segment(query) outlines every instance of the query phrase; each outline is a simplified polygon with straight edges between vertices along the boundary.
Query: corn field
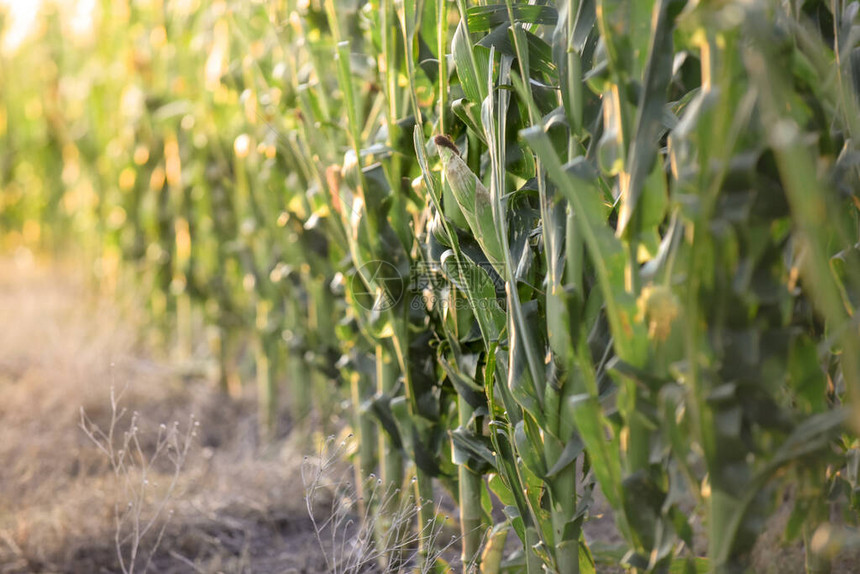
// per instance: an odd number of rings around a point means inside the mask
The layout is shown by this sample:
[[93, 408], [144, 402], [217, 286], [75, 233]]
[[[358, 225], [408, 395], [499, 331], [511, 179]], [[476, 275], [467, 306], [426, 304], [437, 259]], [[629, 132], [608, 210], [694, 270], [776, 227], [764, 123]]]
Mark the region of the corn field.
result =
[[[225, 394], [256, 384], [263, 435], [275, 436], [279, 404], [328, 433], [343, 421], [356, 436], [355, 469], [418, 498], [416, 533], [434, 516], [435, 490], [446, 489], [459, 505], [460, 551], [465, 571], [584, 574], [619, 566], [638, 573], [748, 573], [750, 552], [778, 509], [791, 506], [784, 539], [803, 543], [806, 572], [829, 573], [840, 553], [859, 545], [860, 374], [860, 2], [841, 0], [540, 0], [494, 4], [481, 0], [97, 0], [88, 27], [77, 31], [64, 3], [45, 3], [32, 35], [0, 55], [0, 243], [8, 254], [26, 249], [82, 257], [105, 293], [140, 295], [162, 346], [180, 360], [204, 355]], [[582, 535], [596, 491], [609, 503], [624, 545], [610, 549]], [[422, 567], [448, 572], [431, 539], [419, 536], [418, 565], [391, 556], [379, 566], [392, 572]]]

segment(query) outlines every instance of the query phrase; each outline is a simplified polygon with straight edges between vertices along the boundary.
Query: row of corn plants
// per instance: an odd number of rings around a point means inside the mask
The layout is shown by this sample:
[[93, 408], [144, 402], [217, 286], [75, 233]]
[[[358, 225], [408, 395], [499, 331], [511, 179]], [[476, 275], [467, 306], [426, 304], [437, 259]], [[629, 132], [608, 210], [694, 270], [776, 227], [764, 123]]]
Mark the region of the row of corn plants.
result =
[[[288, 401], [296, 421], [313, 415], [324, 429], [343, 419], [357, 435], [356, 471], [417, 498], [418, 565], [389, 552], [386, 568], [446, 568], [430, 535], [438, 489], [445, 488], [458, 503], [463, 571], [588, 573], [619, 564], [635, 572], [745, 572], [758, 537], [781, 505], [792, 505], [784, 536], [803, 543], [808, 572], [828, 572], [840, 550], [857, 542], [857, 394], [860, 390], [860, 333], [854, 316], [860, 287], [858, 258], [860, 54], [858, 3], [816, 1], [571, 0], [499, 3], [435, 0], [274, 0], [251, 3], [100, 0], [91, 33], [78, 37], [64, 29], [58, 9], [45, 15], [42, 37], [0, 61], [0, 114], [0, 225], [7, 245], [37, 244], [58, 249], [70, 239], [88, 256], [106, 288], [120, 291], [140, 285], [166, 344], [181, 358], [215, 357], [214, 374], [226, 392], [238, 392], [242, 380], [256, 380], [263, 437], [277, 433], [278, 405]], [[597, 490], [611, 507], [624, 548], [608, 548], [582, 534]], [[505, 553], [512, 536], [522, 541], [518, 552]]]

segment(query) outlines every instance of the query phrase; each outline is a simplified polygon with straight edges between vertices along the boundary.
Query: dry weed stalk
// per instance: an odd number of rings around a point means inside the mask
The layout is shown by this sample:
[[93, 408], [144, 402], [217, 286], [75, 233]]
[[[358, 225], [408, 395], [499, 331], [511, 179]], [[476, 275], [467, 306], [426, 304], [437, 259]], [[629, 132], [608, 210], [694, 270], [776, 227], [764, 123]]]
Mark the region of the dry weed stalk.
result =
[[[110, 396], [111, 409], [109, 426], [106, 432], [88, 418], [82, 406], [80, 412], [80, 426], [87, 436], [108, 459], [115, 481], [128, 504], [114, 503], [115, 534], [114, 542], [119, 564], [124, 574], [148, 571], [173, 512], [166, 507], [172, 499], [199, 424], [192, 414], [186, 429], [182, 430], [177, 420], [170, 426], [160, 424], [154, 445], [148, 453], [141, 444], [141, 430], [138, 425], [140, 416], [136, 411], [132, 412], [126, 430], [120, 431], [119, 426], [129, 411], [119, 404], [127, 387], [117, 394], [111, 385]], [[169, 482], [166, 489], [158, 490], [158, 484], [150, 479], [161, 474], [156, 469], [156, 464], [162, 464], [167, 461]]]
[[[419, 528], [415, 527], [422, 504], [433, 501], [418, 501], [409, 493], [413, 488], [404, 490], [384, 485], [383, 481], [372, 474], [365, 480], [361, 490], [350, 482], [339, 478], [330, 479], [338, 474], [337, 466], [345, 457], [348, 446], [347, 440], [336, 443], [334, 437], [329, 437], [322, 446], [317, 457], [305, 457], [302, 466], [302, 473], [307, 511], [313, 525], [316, 538], [326, 561], [328, 572], [335, 574], [356, 574], [364, 572], [383, 572], [392, 574], [417, 568], [422, 574], [435, 571], [434, 567], [446, 552], [459, 541], [459, 536], [453, 536], [445, 545], [439, 540], [446, 517], [438, 513]], [[319, 498], [324, 491], [332, 494], [331, 506], [323, 512], [328, 517], [320, 523], [317, 519], [317, 506], [323, 504]], [[433, 550], [428, 560], [418, 561], [419, 543], [422, 539], [428, 541]]]

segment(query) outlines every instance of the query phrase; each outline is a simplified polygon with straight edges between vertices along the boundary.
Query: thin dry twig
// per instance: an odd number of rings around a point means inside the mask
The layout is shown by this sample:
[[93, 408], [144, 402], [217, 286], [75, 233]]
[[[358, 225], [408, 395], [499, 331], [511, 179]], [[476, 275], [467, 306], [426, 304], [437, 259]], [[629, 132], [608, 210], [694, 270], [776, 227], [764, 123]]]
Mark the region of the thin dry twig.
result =
[[[334, 574], [356, 574], [369, 571], [380, 571], [393, 574], [409, 566], [418, 566], [418, 543], [420, 539], [428, 540], [433, 552], [420, 566], [420, 573], [432, 572], [435, 565], [449, 549], [459, 541], [460, 536], [454, 536], [444, 545], [439, 540], [446, 517], [437, 513], [424, 525], [416, 525], [421, 505], [410, 493], [386, 484], [372, 474], [365, 481], [364, 488], [359, 490], [349, 481], [330, 478], [338, 473], [336, 466], [347, 455], [348, 439], [337, 444], [332, 436], [322, 445], [316, 457], [305, 457], [302, 466], [302, 477], [305, 488], [305, 502], [317, 542], [323, 553], [328, 571]], [[332, 499], [323, 522], [316, 518], [322, 492], [332, 492]], [[368, 493], [364, 500], [357, 492]]]
[[[111, 385], [110, 394], [110, 421], [106, 432], [89, 418], [82, 407], [80, 411], [80, 427], [95, 446], [108, 460], [116, 482], [123, 492], [126, 506], [122, 508], [119, 502], [114, 503], [114, 544], [119, 564], [123, 574], [133, 574], [137, 571], [147, 572], [161, 543], [168, 523], [173, 511], [166, 508], [172, 499], [199, 425], [192, 414], [186, 428], [182, 430], [177, 420], [170, 427], [162, 423], [158, 429], [154, 447], [151, 453], [146, 452], [141, 442], [140, 419], [139, 413], [133, 411], [126, 430], [118, 437], [120, 423], [127, 414], [127, 410], [119, 404], [128, 387], [124, 387], [118, 394]], [[169, 485], [159, 493], [154, 489], [159, 485], [150, 479], [158, 474], [155, 465], [164, 460], [170, 464]]]

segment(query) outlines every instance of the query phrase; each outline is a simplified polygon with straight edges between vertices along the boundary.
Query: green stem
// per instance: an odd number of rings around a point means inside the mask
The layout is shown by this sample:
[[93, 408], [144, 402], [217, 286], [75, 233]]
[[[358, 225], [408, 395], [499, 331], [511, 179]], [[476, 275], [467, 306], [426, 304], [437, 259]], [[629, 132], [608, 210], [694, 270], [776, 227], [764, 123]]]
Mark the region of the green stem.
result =
[[268, 301], [262, 300], [257, 303], [257, 333], [255, 345], [256, 373], [259, 413], [259, 431], [260, 437], [264, 442], [272, 439], [276, 431], [277, 409], [277, 388], [275, 374], [277, 366], [274, 346], [270, 342], [271, 337], [267, 335], [266, 330], [270, 305]]
[[[423, 567], [429, 563], [429, 559], [433, 554], [433, 521], [435, 517], [435, 508], [432, 476], [415, 463], [415, 496], [418, 507], [418, 539], [419, 547], [418, 551], [419, 567]], [[403, 304], [392, 311], [392, 322], [394, 326], [393, 340], [400, 369], [404, 376], [405, 390], [408, 408], [411, 416], [417, 419], [420, 415], [417, 406], [417, 398], [414, 387], [410, 367], [408, 309]], [[421, 436], [416, 436], [414, 440], [422, 440]]]
[[[482, 494], [482, 478], [480, 474], [474, 472], [465, 465], [461, 464], [458, 469], [461, 540], [461, 560], [464, 574], [471, 572], [474, 567], [478, 567], [479, 553], [483, 536], [482, 521], [483, 511], [481, 506]], [[468, 428], [475, 410], [466, 401], [459, 397], [458, 406], [459, 425], [463, 428]]]
[[448, 67], [446, 53], [448, 38], [448, 4], [447, 0], [437, 0], [437, 40], [439, 64], [439, 134], [445, 134], [448, 127], [447, 115], [448, 101]]
[[[386, 489], [394, 489], [399, 488], [403, 480], [403, 456], [395, 445], [388, 434], [381, 432], [379, 436], [379, 453], [381, 478]], [[391, 395], [397, 383], [398, 369], [390, 354], [381, 343], [377, 343], [375, 351], [376, 357], [377, 391], [378, 395]]]

